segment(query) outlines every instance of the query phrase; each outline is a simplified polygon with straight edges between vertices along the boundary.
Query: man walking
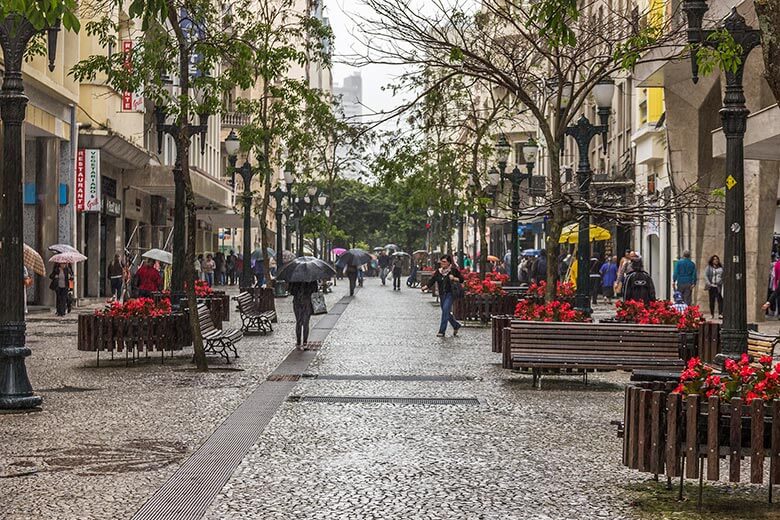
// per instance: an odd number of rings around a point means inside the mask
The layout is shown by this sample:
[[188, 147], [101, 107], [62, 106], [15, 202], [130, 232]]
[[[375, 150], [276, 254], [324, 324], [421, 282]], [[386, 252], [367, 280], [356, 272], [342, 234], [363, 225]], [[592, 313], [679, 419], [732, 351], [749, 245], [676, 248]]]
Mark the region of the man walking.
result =
[[386, 278], [388, 273], [389, 261], [389, 257], [384, 251], [380, 253], [378, 260], [378, 266], [380, 270], [380, 277], [383, 287], [386, 283]]
[[680, 292], [684, 302], [688, 305], [692, 305], [692, 293], [696, 283], [697, 278], [696, 265], [691, 259], [691, 252], [686, 249], [683, 253], [683, 258], [676, 263], [673, 274], [673, 279], [676, 290]]
[[401, 260], [397, 258], [393, 264], [392, 272], [393, 276], [393, 290], [401, 291], [401, 275], [402, 273]]

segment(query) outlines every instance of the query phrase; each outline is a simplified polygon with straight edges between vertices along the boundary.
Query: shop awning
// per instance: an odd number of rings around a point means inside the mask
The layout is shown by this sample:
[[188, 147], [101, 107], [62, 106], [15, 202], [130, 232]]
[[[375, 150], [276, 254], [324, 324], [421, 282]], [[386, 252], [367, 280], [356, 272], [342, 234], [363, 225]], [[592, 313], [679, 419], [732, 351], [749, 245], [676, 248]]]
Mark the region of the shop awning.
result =
[[102, 153], [110, 155], [109, 162], [118, 168], [128, 170], [140, 169], [146, 167], [152, 159], [152, 155], [123, 136], [109, 130], [95, 129], [90, 129], [86, 130], [81, 130], [79, 134], [79, 148], [94, 149], [100, 149]]
[[[780, 161], [780, 107], [775, 104], [747, 116], [748, 118], [744, 140], [744, 159]], [[726, 141], [722, 128], [718, 128], [712, 132], [713, 158], [726, 158]]]
[[[233, 205], [233, 196], [232, 189], [225, 183], [195, 168], [190, 167], [190, 173], [196, 206], [223, 210], [232, 209]], [[143, 169], [125, 173], [126, 182], [136, 188], [147, 193], [164, 197], [172, 202], [175, 197], [175, 191], [172, 171], [172, 167], [155, 164], [149, 164]]]

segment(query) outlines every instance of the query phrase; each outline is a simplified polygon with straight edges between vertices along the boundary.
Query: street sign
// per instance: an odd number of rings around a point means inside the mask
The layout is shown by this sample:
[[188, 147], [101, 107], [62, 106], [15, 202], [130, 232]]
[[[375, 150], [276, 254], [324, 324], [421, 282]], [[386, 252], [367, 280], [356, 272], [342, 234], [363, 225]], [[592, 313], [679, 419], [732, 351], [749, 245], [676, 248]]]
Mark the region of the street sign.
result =
[[100, 175], [100, 150], [96, 149], [79, 149], [77, 155], [75, 196], [76, 210], [82, 212], [100, 212], [101, 208]]

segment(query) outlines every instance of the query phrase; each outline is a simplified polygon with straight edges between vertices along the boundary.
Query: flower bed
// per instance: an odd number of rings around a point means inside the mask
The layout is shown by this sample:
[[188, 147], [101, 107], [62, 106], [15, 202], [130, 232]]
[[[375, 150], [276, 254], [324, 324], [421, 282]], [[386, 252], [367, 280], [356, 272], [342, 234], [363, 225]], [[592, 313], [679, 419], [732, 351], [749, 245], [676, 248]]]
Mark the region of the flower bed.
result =
[[502, 288], [502, 284], [507, 282], [510, 278], [506, 275], [495, 273], [486, 273], [484, 279], [477, 273], [468, 272], [464, 274], [464, 282], [463, 284], [466, 295], [504, 295], [507, 293]]
[[171, 314], [171, 308], [170, 299], [166, 298], [152, 299], [154, 298], [138, 298], [131, 299], [123, 303], [114, 301], [108, 304], [104, 309], [95, 311], [95, 316], [122, 318], [130, 318], [159, 317]]
[[[630, 468], [657, 475], [665, 473], [668, 477], [699, 478], [700, 474], [709, 481], [720, 480], [721, 458], [726, 460], [729, 482], [740, 482], [743, 478], [742, 467], [745, 459], [749, 460], [749, 482], [756, 484], [763, 483], [765, 458], [770, 456], [770, 483], [780, 485], [780, 400], [771, 398], [776, 388], [774, 381], [766, 383], [766, 391], [756, 392], [756, 386], [761, 382], [775, 377], [776, 371], [762, 363], [763, 369], [756, 369], [756, 373], [748, 373], [744, 360], [732, 364], [718, 382], [710, 371], [700, 367], [698, 360], [691, 360], [683, 373], [687, 379], [681, 391], [673, 391], [674, 384], [654, 383], [641, 383], [629, 385], [626, 389], [624, 407], [623, 464]], [[686, 393], [688, 389], [706, 393]], [[765, 377], [757, 376], [761, 371]]]
[[673, 392], [688, 395], [696, 394], [707, 397], [716, 396], [723, 401], [728, 401], [734, 398], [742, 398], [748, 404], [757, 399], [768, 401], [780, 398], [780, 365], [773, 367], [773, 358], [769, 356], [762, 356], [756, 365], [751, 365], [748, 355], [744, 353], [739, 361], [726, 358], [723, 375], [716, 375], [712, 367], [701, 362], [698, 357], [690, 359], [685, 370], [681, 374], [679, 384]]
[[[78, 337], [77, 346], [78, 350], [96, 352], [105, 351], [131, 353], [140, 352], [181, 350], [192, 343], [188, 316], [182, 313], [162, 312], [161, 305], [147, 315], [138, 313], [130, 314], [113, 306], [108, 309], [91, 314], [82, 314], [78, 316]], [[144, 308], [153, 308], [151, 304], [144, 302]]]
[[526, 299], [518, 302], [515, 308], [514, 316], [518, 319], [528, 321], [561, 322], [585, 322], [590, 320], [586, 315], [579, 311], [574, 309], [569, 302], [556, 300], [544, 303], [538, 303], [533, 300]]
[[488, 323], [493, 315], [511, 313], [517, 301], [517, 297], [506, 293], [500, 285], [508, 280], [508, 276], [496, 273], [486, 273], [483, 280], [478, 273], [464, 272], [464, 297], [453, 301], [453, 314], [458, 321], [477, 321], [484, 324]]
[[670, 301], [660, 300], [653, 301], [647, 304], [641, 301], [630, 300], [616, 302], [616, 320], [622, 322], [645, 324], [659, 324], [676, 325], [680, 331], [696, 331], [705, 321], [698, 306], [689, 306], [682, 312], [675, 309]]

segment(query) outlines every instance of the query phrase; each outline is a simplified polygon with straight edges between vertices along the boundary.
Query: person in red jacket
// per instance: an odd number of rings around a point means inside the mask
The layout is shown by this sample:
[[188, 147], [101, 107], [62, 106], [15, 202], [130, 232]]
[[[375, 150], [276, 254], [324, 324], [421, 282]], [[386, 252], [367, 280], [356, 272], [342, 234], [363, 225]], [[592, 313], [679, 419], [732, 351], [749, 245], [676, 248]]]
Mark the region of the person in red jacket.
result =
[[140, 267], [137, 273], [138, 281], [138, 291], [139, 297], [151, 297], [153, 292], [161, 291], [162, 285], [162, 279], [158, 270], [153, 267], [153, 260], [150, 259]]

